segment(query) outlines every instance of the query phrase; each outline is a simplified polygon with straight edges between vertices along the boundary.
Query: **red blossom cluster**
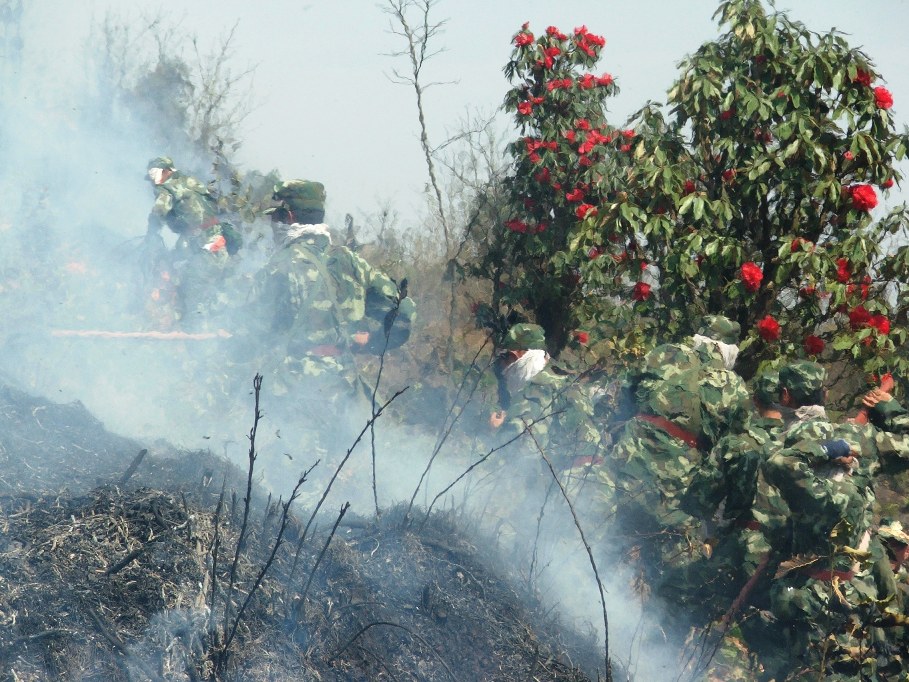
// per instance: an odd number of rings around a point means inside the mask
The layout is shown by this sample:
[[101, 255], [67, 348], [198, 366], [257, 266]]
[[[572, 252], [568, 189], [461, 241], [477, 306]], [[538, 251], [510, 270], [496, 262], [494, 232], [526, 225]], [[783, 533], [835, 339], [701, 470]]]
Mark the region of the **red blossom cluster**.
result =
[[826, 343], [819, 337], [815, 335], [810, 335], [805, 338], [803, 345], [807, 354], [816, 356], [823, 352]]
[[543, 53], [543, 60], [537, 60], [537, 65], [548, 70], [553, 68], [554, 62], [554, 58], [562, 54], [561, 48], [553, 46], [552, 47], [544, 48]]
[[767, 315], [756, 323], [755, 327], [758, 333], [765, 341], [770, 342], [778, 340], [781, 333], [781, 327], [775, 318], [770, 315]]
[[694, 193], [696, 190], [696, 186], [694, 181], [690, 179], [685, 181], [684, 186], [683, 193], [686, 195]]
[[762, 269], [758, 265], [750, 261], [742, 265], [740, 270], [741, 278], [747, 292], [756, 292], [760, 287], [763, 277]]
[[596, 207], [591, 204], [587, 203], [582, 203], [576, 208], [575, 213], [579, 220], [583, 220], [588, 217], [592, 217], [597, 215], [598, 211]]
[[515, 36], [514, 40], [514, 44], [519, 47], [527, 46], [534, 42], [534, 36], [532, 32], [522, 31]]
[[865, 87], [869, 87], [873, 79], [871, 74], [867, 71], [862, 69], [858, 69], [856, 75], [853, 79], [853, 82], [857, 84]]
[[578, 152], [583, 155], [589, 154], [597, 145], [607, 143], [611, 141], [611, 137], [603, 134], [596, 130], [590, 130], [587, 134], [585, 140], [578, 148]]
[[572, 335], [575, 340], [581, 345], [586, 345], [589, 341], [589, 334], [583, 331], [575, 330]]
[[894, 101], [892, 95], [885, 87], [881, 86], [874, 88], [873, 92], [875, 100], [875, 104], [878, 108], [886, 110], [892, 108]]
[[881, 184], [881, 188], [884, 189], [889, 189], [894, 186], [894, 182], [893, 178], [888, 178]]
[[868, 327], [874, 328], [879, 334], [886, 335], [890, 333], [890, 321], [885, 315], [879, 314], [873, 314], [862, 305], [858, 305], [848, 312], [848, 316], [851, 329], [855, 331]]
[[848, 282], [851, 276], [851, 268], [848, 258], [837, 258], [837, 273], [836, 277], [838, 282], [843, 283]]
[[851, 199], [851, 204], [853, 209], [861, 211], [869, 211], [877, 205], [878, 201], [876, 193], [873, 187], [868, 184], [853, 184], [846, 189]]
[[800, 237], [796, 237], [792, 242], [790, 248], [791, 253], [795, 253], [801, 250], [803, 246], [809, 250], [813, 247], [813, 243]]
[[605, 39], [601, 36], [589, 32], [585, 25], [574, 29], [577, 49], [581, 50], [590, 57], [598, 57], [598, 51], [605, 45]]
[[574, 80], [570, 78], [563, 79], [552, 79], [546, 83], [546, 89], [550, 92], [557, 89], [571, 89], [574, 84]]
[[639, 281], [634, 286], [631, 294], [631, 298], [636, 301], [646, 301], [651, 296], [651, 285], [644, 282]]

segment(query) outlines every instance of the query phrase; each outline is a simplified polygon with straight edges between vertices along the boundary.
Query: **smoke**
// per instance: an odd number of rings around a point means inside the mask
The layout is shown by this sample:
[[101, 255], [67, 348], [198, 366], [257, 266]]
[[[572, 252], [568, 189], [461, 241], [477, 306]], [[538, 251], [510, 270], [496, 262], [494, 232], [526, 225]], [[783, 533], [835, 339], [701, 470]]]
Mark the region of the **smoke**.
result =
[[[183, 341], [123, 337], [123, 333], [153, 331], [145, 312], [143, 235], [153, 195], [144, 174], [147, 159], [166, 153], [189, 172], [199, 172], [193, 150], [164, 148], [154, 126], [125, 103], [113, 101], [86, 38], [68, 31], [64, 16], [8, 2], [0, 45], [4, 57], [0, 83], [0, 301], [4, 316], [0, 372], [23, 389], [59, 402], [81, 401], [109, 430], [149, 442], [163, 439], [188, 450], [209, 448], [243, 466], [249, 444], [246, 437], [253, 422], [252, 374], [270, 369], [237, 359], [237, 343], [257, 343], [242, 334], [250, 325], [244, 294], [272, 248], [266, 224], [247, 226], [247, 246], [234, 264], [233, 282], [220, 316], [207, 322], [210, 330], [225, 329], [233, 336]], [[439, 436], [433, 429], [402, 425], [386, 414], [360, 440], [342, 471], [338, 467], [372, 413], [367, 385], [349, 400], [325, 399], [337, 386], [312, 384], [300, 400], [289, 399], [267, 384], [262, 399], [263, 417], [257, 437], [259, 482], [283, 496], [302, 470], [321, 460], [301, 504], [312, 505], [336, 474], [327, 510], [348, 499], [357, 514], [371, 515], [376, 497], [382, 510], [415, 497], [415, 516], [432, 504], [436, 495], [502, 442], [484, 431], [480, 408], [465, 413], [423, 480]], [[564, 622], [602, 641], [602, 608], [590, 562], [571, 513], [526, 436], [513, 446], [502, 448], [439, 500], [436, 509], [456, 514], [494, 544], [514, 572], [526, 577], [529, 592], [558, 608]], [[611, 527], [599, 518], [594, 495], [586, 497], [572, 490], [582, 526], [594, 543], [610, 621], [610, 650], [616, 660], [643, 679], [667, 679], [677, 665], [671, 650], [658, 642], [661, 629], [644, 615], [642, 601], [618, 558], [608, 554]], [[193, 629], [194, 611], [162, 614], [156, 627]], [[385, 382], [379, 389], [379, 404], [405, 385]], [[409, 409], [424, 409], [404, 394], [401, 400]]]

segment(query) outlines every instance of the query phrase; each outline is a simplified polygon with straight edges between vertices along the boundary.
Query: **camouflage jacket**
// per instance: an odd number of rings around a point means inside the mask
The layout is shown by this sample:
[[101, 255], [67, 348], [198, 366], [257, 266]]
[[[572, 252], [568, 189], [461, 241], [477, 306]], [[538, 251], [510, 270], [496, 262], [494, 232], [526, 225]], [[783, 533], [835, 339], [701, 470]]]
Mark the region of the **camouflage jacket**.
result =
[[329, 236], [321, 234], [308, 234], [294, 240], [274, 253], [256, 281], [253, 297], [255, 304], [263, 307], [264, 331], [287, 341], [287, 354], [298, 357], [308, 353], [319, 355], [337, 355], [352, 349], [354, 334], [368, 331], [370, 340], [364, 350], [380, 353], [385, 346], [392, 348], [400, 345], [408, 339], [414, 314], [413, 301], [405, 297], [398, 306], [398, 288], [392, 280], [344, 246], [332, 246]]
[[598, 454], [601, 441], [601, 436], [594, 419], [593, 405], [589, 396], [575, 377], [559, 375], [546, 368], [528, 381], [518, 394], [511, 397], [511, 403], [506, 413], [506, 421], [497, 434], [497, 441], [507, 440], [520, 433], [530, 421], [541, 420], [533, 426], [534, 438], [558, 468], [569, 466], [580, 458], [592, 458]]
[[[728, 520], [751, 521], [759, 484], [761, 488], [758, 504], [762, 508], [768, 506], [767, 498], [777, 495], [759, 475], [760, 465], [766, 455], [768, 445], [777, 437], [783, 426], [782, 421], [753, 414], [744, 430], [723, 436], [711, 450], [694, 477], [688, 492], [688, 505], [702, 517], [707, 518], [713, 515], [723, 502], [723, 517]], [[773, 503], [770, 507], [777, 510], [780, 505]]]
[[176, 246], [177, 250], [197, 250], [201, 248], [212, 254], [217, 254], [221, 257], [226, 257], [228, 252], [233, 253], [239, 248], [241, 239], [239, 233], [231, 226], [220, 219], [217, 204], [205, 185], [196, 179], [179, 171], [175, 171], [164, 182], [154, 187], [156, 196], [149, 218], [150, 224], [167, 224], [169, 228], [179, 236]]
[[625, 425], [611, 456], [607, 461], [617, 488], [632, 496], [652, 494], [653, 500], [672, 507], [682, 506], [689, 514], [698, 515], [703, 506], [696, 492], [687, 492], [693, 480], [701, 470], [711, 447], [730, 431], [738, 432], [747, 426], [747, 410], [750, 400], [745, 384], [735, 373], [724, 369], [706, 369], [696, 366], [669, 377], [650, 392], [648, 402], [640, 406], [642, 415], [655, 414], [682, 428], [698, 441], [682, 439], [659, 424], [640, 417], [631, 420]]
[[870, 528], [873, 497], [867, 476], [862, 475], [859, 468], [848, 469], [831, 461], [823, 447], [824, 442], [842, 438], [863, 453], [859, 460], [872, 456], [869, 438], [873, 436], [869, 429], [860, 429], [851, 424], [837, 424], [829, 421], [824, 414], [793, 422], [783, 433], [781, 441], [772, 445], [768, 458], [764, 461], [762, 470], [767, 481], [778, 489], [791, 510], [784, 546], [776, 548], [784, 555], [801, 556], [835, 556], [839, 567], [845, 569], [853, 565], [846, 548], [856, 549], [861, 545]]

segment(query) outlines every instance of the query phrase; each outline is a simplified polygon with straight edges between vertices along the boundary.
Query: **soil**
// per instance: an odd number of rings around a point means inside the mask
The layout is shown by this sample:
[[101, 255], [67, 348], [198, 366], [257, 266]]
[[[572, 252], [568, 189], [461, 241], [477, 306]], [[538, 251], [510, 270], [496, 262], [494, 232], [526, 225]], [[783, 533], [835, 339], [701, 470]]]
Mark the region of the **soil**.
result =
[[337, 508], [326, 512], [302, 539], [312, 510], [286, 506], [253, 485], [250, 505], [246, 505], [247, 474], [208, 452], [182, 452], [164, 443], [145, 444], [111, 434], [80, 404], [53, 404], [0, 383], [0, 682], [43, 680], [538, 680], [581, 681], [603, 674], [602, 645], [563, 627], [518, 589], [491, 549], [465, 533], [457, 518], [443, 515], [409, 520], [401, 507], [385, 511], [379, 519], [351, 518]]

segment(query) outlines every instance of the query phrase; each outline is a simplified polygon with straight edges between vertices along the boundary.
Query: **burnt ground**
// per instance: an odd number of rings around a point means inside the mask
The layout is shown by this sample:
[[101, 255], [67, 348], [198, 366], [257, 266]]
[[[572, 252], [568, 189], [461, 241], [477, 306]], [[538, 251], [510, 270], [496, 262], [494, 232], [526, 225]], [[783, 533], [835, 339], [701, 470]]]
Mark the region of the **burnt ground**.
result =
[[79, 404], [56, 405], [0, 383], [0, 680], [440, 680], [587, 680], [602, 669], [602, 647], [563, 628], [516, 590], [487, 547], [475, 546], [452, 518], [436, 515], [423, 524], [406, 522], [402, 509], [388, 510], [379, 520], [344, 517], [333, 531], [340, 510], [332, 509], [302, 543], [300, 538], [311, 510], [293, 507], [285, 519], [281, 502], [255, 488], [241, 551], [236, 550], [243, 525], [246, 474], [210, 453], [177, 451], [165, 443], [143, 444], [111, 434]]

